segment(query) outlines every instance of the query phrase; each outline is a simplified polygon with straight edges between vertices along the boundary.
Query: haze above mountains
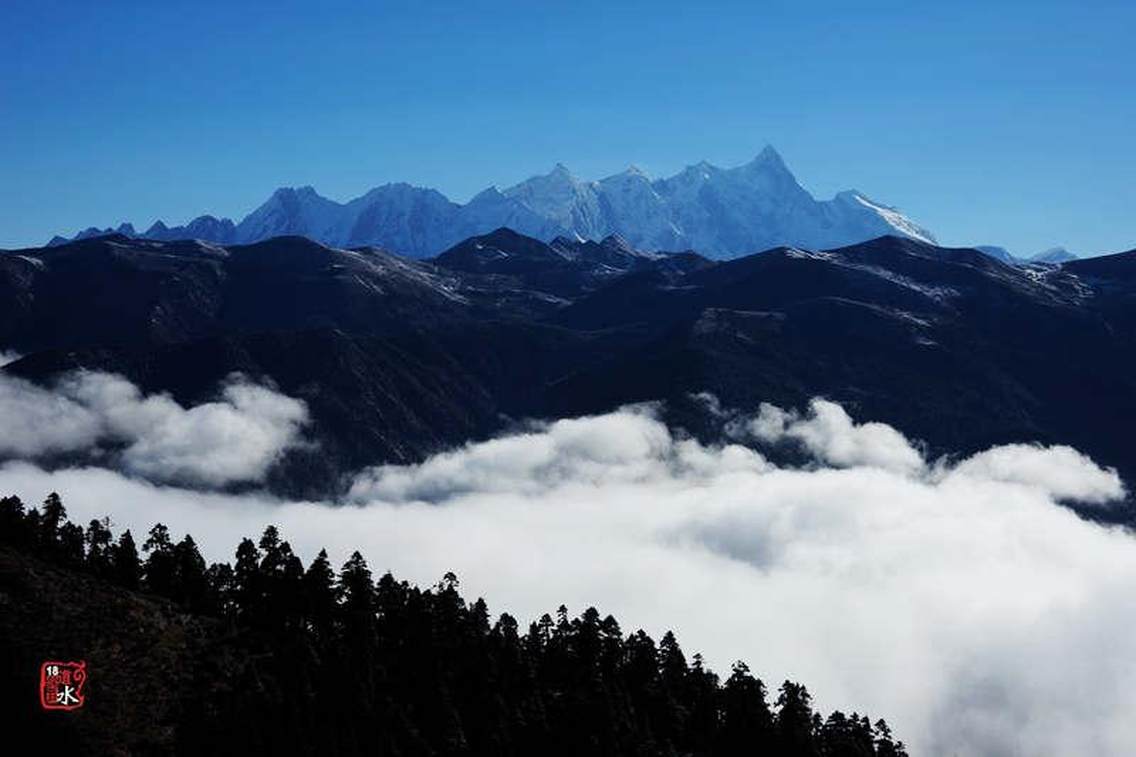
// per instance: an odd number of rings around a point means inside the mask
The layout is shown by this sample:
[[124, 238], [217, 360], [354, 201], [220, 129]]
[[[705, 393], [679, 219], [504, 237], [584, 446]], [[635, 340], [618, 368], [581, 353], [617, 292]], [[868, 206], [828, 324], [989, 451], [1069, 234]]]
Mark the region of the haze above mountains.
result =
[[[667, 178], [653, 179], [635, 167], [597, 181], [582, 181], [559, 163], [546, 175], [536, 176], [504, 190], [489, 187], [464, 204], [455, 203], [436, 190], [401, 183], [385, 184], [343, 204], [321, 196], [311, 187], [277, 189], [262, 205], [238, 222], [206, 215], [181, 226], [169, 227], [160, 220], [141, 233], [127, 222], [114, 229], [88, 228], [73, 239], [82, 239], [113, 232], [163, 241], [192, 238], [224, 244], [247, 244], [282, 235], [301, 235], [335, 247], [375, 246], [413, 257], [430, 257], [469, 237], [503, 227], [546, 241], [559, 237], [596, 241], [617, 233], [637, 250], [693, 250], [714, 258], [730, 258], [783, 245], [821, 249], [851, 244], [890, 234], [934, 243], [933, 234], [898, 211], [850, 189], [828, 200], [817, 200], [803, 188], [773, 147], [767, 147], [749, 163], [726, 170], [703, 161]], [[57, 236], [50, 244], [67, 241]]]

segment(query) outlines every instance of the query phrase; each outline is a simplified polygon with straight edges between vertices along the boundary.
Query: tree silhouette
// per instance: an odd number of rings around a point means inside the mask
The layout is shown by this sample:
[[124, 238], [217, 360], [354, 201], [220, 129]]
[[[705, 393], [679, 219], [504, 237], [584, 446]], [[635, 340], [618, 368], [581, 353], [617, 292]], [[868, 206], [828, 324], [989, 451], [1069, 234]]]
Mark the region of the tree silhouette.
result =
[[304, 574], [302, 580], [302, 611], [307, 626], [321, 646], [329, 644], [334, 640], [336, 613], [339, 601], [339, 594], [335, 582], [335, 576], [326, 551], [321, 549]]
[[109, 518], [105, 518], [101, 520], [92, 519], [89, 523], [86, 533], [87, 549], [86, 559], [91, 571], [100, 576], [109, 576], [112, 572], [112, 533]]
[[777, 737], [780, 748], [787, 753], [811, 755], [817, 752], [812, 746], [816, 741], [816, 725], [814, 721], [810, 694], [804, 686], [790, 681], [785, 681], [780, 688], [776, 705], [778, 709], [777, 726]]
[[8, 543], [18, 547], [27, 548], [31, 547], [35, 544], [37, 536], [36, 524], [32, 523], [30, 518], [21, 499], [15, 496], [0, 497], [0, 533]]
[[130, 530], [126, 530], [119, 539], [113, 548], [110, 559], [114, 580], [121, 585], [132, 590], [139, 589], [142, 571], [136, 546]]
[[58, 554], [59, 533], [61, 525], [66, 521], [66, 509], [58, 493], [52, 492], [45, 499], [42, 506], [42, 513], [39, 519], [39, 537], [40, 543], [49, 554]]
[[193, 612], [206, 612], [213, 603], [208, 596], [209, 585], [206, 573], [206, 565], [192, 537], [187, 534], [173, 549], [173, 565], [174, 575], [171, 596]]
[[243, 538], [232, 563], [206, 565], [193, 538], [186, 533], [175, 545], [166, 526], [156, 523], [143, 544], [144, 566], [128, 530], [115, 541], [108, 520], [93, 520], [86, 529], [68, 522], [61, 498], [51, 494], [40, 512], [11, 497], [0, 498], [0, 544], [131, 590], [141, 589], [204, 621], [193, 627], [200, 629], [198, 673], [180, 694], [184, 699], [175, 728], [179, 750], [187, 753], [376, 754], [397, 757], [444, 755], [573, 755], [726, 757], [760, 755], [783, 757], [907, 757], [885, 721], [835, 712], [825, 718], [813, 712], [811, 696], [805, 686], [786, 680], [771, 710], [764, 684], [740, 661], [723, 683], [695, 653], [689, 662], [674, 634], [667, 631], [657, 643], [641, 629], [625, 635], [616, 619], [590, 607], [574, 619], [562, 604], [553, 617], [545, 613], [522, 634], [517, 619], [505, 613], [493, 622], [485, 600], [464, 601], [457, 576], [447, 572], [435, 586], [423, 590], [384, 573], [376, 582], [363, 555], [354, 551], [336, 577], [325, 550], [306, 568], [274, 526], [267, 527], [257, 543]]
[[143, 550], [147, 555], [143, 571], [145, 587], [152, 592], [168, 597], [175, 596], [176, 572], [176, 560], [168, 529], [165, 525], [158, 523], [151, 528], [147, 539], [143, 544]]

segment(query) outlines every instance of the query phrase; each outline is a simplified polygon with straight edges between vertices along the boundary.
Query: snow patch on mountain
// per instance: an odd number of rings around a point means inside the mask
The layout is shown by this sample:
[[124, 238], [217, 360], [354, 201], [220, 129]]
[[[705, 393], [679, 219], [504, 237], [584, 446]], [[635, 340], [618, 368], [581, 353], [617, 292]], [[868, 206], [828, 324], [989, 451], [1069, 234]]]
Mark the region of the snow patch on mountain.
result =
[[1079, 259], [1079, 256], [1060, 246], [1056, 246], [1043, 251], [1036, 254], [1030, 258], [1031, 262], [1041, 263], [1058, 264]]
[[[898, 210], [855, 191], [840, 192], [832, 200], [817, 200], [799, 183], [778, 152], [768, 146], [750, 162], [727, 170], [703, 161], [667, 178], [653, 179], [636, 166], [597, 181], [579, 180], [564, 164], [505, 189], [488, 188], [462, 206], [435, 190], [402, 183], [384, 185], [344, 204], [319, 195], [312, 187], [282, 188], [238, 223], [205, 215], [173, 229], [158, 221], [140, 236], [129, 223], [118, 227], [119, 234], [158, 239], [197, 238], [220, 243], [250, 243], [281, 235], [302, 235], [335, 247], [376, 246], [415, 257], [431, 256], [469, 237], [504, 227], [547, 241], [559, 237], [597, 241], [617, 234], [633, 248], [655, 251], [693, 249], [713, 257], [728, 258], [787, 245], [815, 249], [846, 246], [890, 233], [934, 244], [934, 236]], [[80, 239], [111, 232], [92, 227], [75, 236]]]
[[1020, 261], [1015, 256], [1004, 247], [992, 245], [979, 245], [974, 248], [990, 257], [1001, 261], [1008, 264], [1014, 264]]

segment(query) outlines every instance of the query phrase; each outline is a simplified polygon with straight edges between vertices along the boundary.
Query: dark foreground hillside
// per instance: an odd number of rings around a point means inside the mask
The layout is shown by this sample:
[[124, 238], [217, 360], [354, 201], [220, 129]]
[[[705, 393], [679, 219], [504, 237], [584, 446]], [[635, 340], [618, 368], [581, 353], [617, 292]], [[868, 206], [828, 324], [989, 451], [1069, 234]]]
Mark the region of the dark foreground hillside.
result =
[[[164, 527], [156, 524], [139, 550], [128, 531], [116, 539], [105, 524], [95, 521], [85, 529], [67, 521], [62, 501], [52, 494], [38, 510], [10, 497], [0, 500], [0, 693], [8, 744], [43, 744], [59, 754], [596, 755], [808, 755], [818, 757], [896, 757], [905, 753], [883, 722], [836, 712], [825, 718], [812, 711], [806, 688], [788, 681], [772, 693], [739, 662], [724, 681], [704, 667], [698, 655], [688, 660], [671, 633], [657, 642], [641, 631], [628, 633], [592, 608], [571, 619], [564, 608], [522, 630], [508, 614], [491, 621], [484, 601], [466, 602], [452, 574], [425, 591], [384, 574], [376, 582], [358, 552], [335, 574], [323, 553], [305, 568], [272, 526], [256, 542], [242, 540], [233, 564], [206, 566], [190, 536], [175, 543]], [[84, 707], [70, 712], [43, 712], [37, 700], [38, 665], [45, 660], [86, 660], [89, 673]]]

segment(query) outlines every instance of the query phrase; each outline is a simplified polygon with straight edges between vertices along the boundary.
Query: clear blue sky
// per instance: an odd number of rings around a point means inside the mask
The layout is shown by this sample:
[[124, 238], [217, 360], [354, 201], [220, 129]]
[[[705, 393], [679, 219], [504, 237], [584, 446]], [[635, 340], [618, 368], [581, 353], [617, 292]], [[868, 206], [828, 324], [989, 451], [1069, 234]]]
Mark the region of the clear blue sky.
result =
[[1082, 254], [1136, 248], [1136, 2], [752, 2], [704, 7], [694, 3], [515, 3], [153, 2], [4, 0], [0, 19], [0, 247], [40, 244], [54, 233], [127, 220], [146, 227], [156, 218], [178, 223], [204, 212], [240, 218], [278, 186], [311, 184], [327, 196], [342, 200], [394, 179], [432, 186], [461, 202], [488, 184], [508, 185], [562, 161], [584, 178], [598, 178], [635, 163], [657, 176], [703, 159], [728, 166], [748, 160], [767, 142], [776, 146], [804, 185], [821, 197], [852, 187], [902, 209], [950, 244], [996, 243], [1022, 254], [1060, 243]]

